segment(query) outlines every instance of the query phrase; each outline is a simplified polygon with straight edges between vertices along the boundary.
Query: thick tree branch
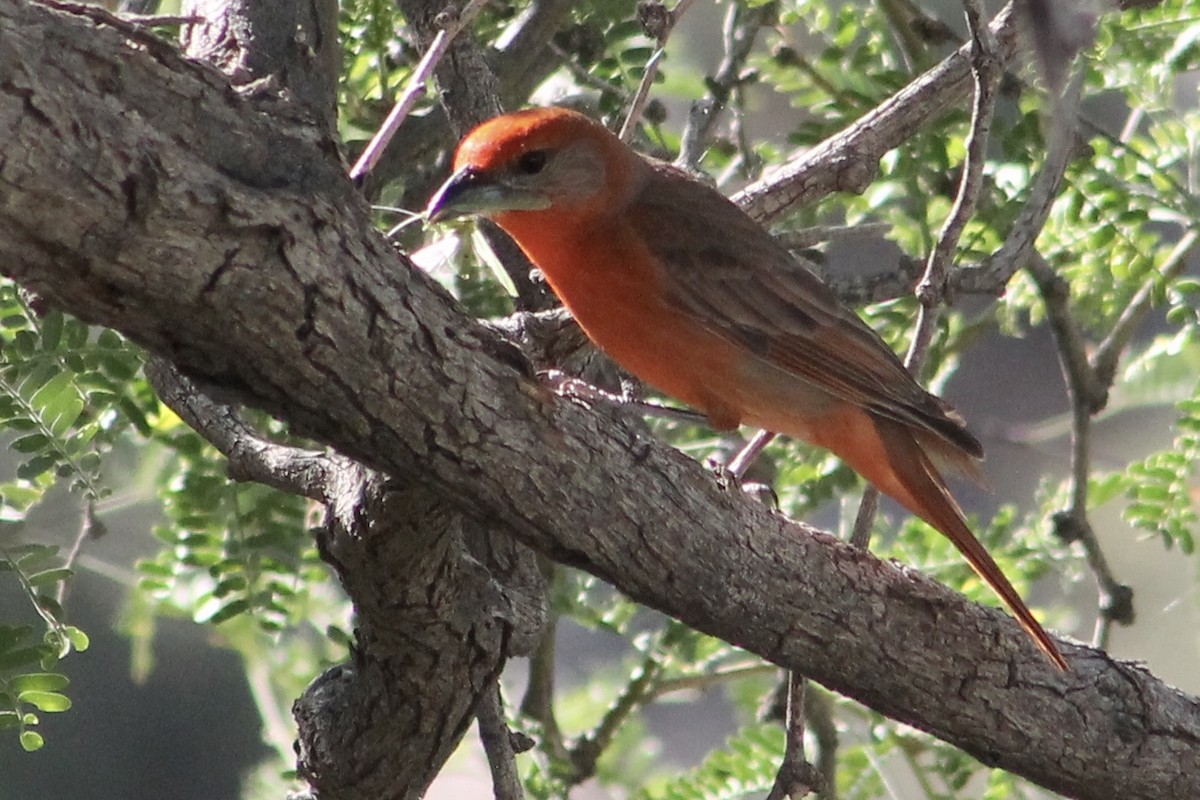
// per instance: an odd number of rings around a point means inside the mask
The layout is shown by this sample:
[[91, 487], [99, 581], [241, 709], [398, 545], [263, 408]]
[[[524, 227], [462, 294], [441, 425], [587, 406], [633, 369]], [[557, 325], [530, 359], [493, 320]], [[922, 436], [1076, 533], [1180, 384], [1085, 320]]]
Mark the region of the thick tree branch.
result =
[[283, 101], [274, 110], [275, 115], [290, 114], [319, 126], [324, 133], [332, 133], [336, 123], [336, 96], [340, 57], [337, 41], [337, 0], [299, 0], [287, 3], [267, 3], [256, 0], [186, 0], [181, 8], [185, 15], [203, 17], [202, 24], [184, 26], [182, 31], [185, 47], [189, 55], [219, 66], [235, 86], [264, 98], [275, 97]]
[[[1200, 705], [1139, 669], [1083, 647], [1066, 645], [1074, 671], [1058, 675], [1036, 652], [1013, 621], [1000, 612], [976, 606], [917, 573], [873, 558], [722, 487], [702, 467], [608, 414], [549, 396], [493, 333], [462, 314], [448, 296], [394, 252], [371, 227], [367, 211], [321, 138], [257, 112], [252, 100], [233, 95], [219, 75], [161, 51], [131, 46], [125, 32], [43, 6], [0, 0], [0, 127], [12, 133], [0, 141], [0, 269], [45, 298], [91, 322], [114, 327], [208, 382], [224, 387], [346, 454], [472, 519], [611, 582], [633, 598], [958, 745], [978, 757], [1076, 798], [1200, 797]], [[339, 700], [326, 713], [352, 721], [379, 710]], [[314, 689], [318, 699], [335, 697], [341, 681], [335, 674]]]

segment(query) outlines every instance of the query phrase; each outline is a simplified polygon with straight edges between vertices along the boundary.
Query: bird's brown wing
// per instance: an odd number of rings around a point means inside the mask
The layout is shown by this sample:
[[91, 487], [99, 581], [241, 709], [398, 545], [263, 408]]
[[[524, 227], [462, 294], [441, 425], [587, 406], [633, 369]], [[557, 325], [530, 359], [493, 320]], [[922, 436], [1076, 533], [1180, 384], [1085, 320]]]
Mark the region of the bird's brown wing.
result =
[[[859, 407], [932, 434], [968, 456], [981, 458], [983, 448], [949, 406], [920, 387], [884, 341], [780, 244], [723, 195], [670, 165], [652, 162], [652, 173], [628, 214], [641, 237], [668, 268], [661, 277], [670, 303], [711, 331], [739, 345], [770, 364]], [[680, 206], [688, 209], [688, 215], [678, 214]], [[672, 219], [671, 226], [663, 226], [662, 219]]]

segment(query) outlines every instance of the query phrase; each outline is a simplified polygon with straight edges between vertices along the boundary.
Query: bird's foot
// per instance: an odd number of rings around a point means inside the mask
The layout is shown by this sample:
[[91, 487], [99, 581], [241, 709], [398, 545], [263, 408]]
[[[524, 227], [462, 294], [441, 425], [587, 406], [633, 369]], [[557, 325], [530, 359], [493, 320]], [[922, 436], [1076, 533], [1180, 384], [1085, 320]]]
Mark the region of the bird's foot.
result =
[[705, 463], [713, 472], [719, 487], [724, 490], [738, 490], [769, 507], [778, 510], [780, 506], [779, 498], [773, 487], [766, 483], [755, 481], [742, 482], [742, 476], [732, 471], [727, 465], [710, 458]]

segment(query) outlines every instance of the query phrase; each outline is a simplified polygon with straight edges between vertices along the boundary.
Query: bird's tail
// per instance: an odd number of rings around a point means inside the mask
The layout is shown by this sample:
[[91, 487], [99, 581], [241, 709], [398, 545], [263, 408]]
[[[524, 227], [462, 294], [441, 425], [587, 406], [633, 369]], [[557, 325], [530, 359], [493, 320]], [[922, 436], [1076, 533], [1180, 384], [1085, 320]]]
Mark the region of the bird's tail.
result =
[[911, 511], [948, 537], [976, 572], [998, 595], [1043, 652], [1062, 670], [1068, 670], [1068, 665], [1052, 638], [1037, 621], [993, 559], [969, 528], [962, 512], [930, 458], [910, 428], [901, 423], [877, 416], [874, 420], [880, 442], [887, 456], [888, 479], [875, 481], [869, 473], [865, 476]]

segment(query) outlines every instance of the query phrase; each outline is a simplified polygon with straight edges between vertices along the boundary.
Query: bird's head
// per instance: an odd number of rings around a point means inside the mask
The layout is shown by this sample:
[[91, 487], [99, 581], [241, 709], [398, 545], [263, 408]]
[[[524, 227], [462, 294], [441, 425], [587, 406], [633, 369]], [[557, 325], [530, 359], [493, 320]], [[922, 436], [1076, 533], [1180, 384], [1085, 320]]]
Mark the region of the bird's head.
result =
[[431, 198], [425, 213], [432, 222], [473, 214], [495, 216], [515, 212], [533, 212], [553, 209], [557, 212], [590, 212], [595, 206], [611, 203], [612, 195], [637, 167], [639, 158], [604, 127], [581, 114], [562, 108], [543, 108], [517, 112], [492, 119], [472, 130], [460, 143], [454, 158], [454, 173]]

